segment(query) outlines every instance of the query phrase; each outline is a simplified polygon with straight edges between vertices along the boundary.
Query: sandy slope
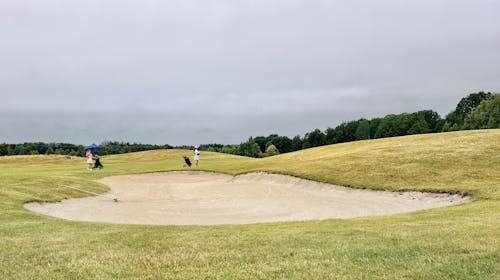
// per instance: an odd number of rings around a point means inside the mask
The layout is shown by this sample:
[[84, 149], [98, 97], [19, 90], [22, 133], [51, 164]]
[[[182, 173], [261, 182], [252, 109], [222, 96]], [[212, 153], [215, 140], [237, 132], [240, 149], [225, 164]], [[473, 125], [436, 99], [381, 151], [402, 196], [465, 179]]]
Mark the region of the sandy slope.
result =
[[[27, 209], [40, 213], [69, 220], [119, 223], [178, 225], [245, 224], [250, 223], [340, 218], [349, 218], [402, 213], [447, 206], [467, 202], [469, 198], [457, 195], [437, 194], [414, 192], [390, 192], [353, 189], [305, 180], [289, 176], [261, 173], [251, 173], [234, 177], [228, 175], [203, 172], [166, 172], [135, 175], [112, 176], [98, 180], [111, 188], [111, 192], [98, 196], [66, 200], [59, 203], [32, 203], [24, 205]], [[112, 202], [116, 196], [119, 202]]]

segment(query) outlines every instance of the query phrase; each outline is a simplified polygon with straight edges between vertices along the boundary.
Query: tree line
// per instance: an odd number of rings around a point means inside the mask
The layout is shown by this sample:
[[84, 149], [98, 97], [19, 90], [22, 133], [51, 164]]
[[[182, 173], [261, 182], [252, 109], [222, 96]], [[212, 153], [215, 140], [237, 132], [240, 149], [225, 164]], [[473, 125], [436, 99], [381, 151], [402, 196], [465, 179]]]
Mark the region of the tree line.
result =
[[[329, 127], [325, 130], [315, 129], [303, 136], [297, 135], [292, 138], [275, 134], [264, 136], [250, 137], [247, 141], [234, 145], [212, 144], [202, 144], [199, 148], [203, 150], [253, 157], [264, 157], [291, 152], [313, 147], [359, 140], [373, 139], [416, 134], [442, 132], [475, 129], [500, 128], [500, 94], [488, 92], [477, 92], [462, 98], [453, 111], [446, 115], [444, 119], [436, 112], [432, 110], [424, 110], [412, 113], [390, 114], [380, 118], [367, 119], [363, 118], [342, 123], [334, 128]], [[19, 155], [56, 154], [74, 156], [84, 156], [84, 146], [65, 143], [38, 143], [0, 144], [0, 156]], [[183, 149], [193, 149], [193, 146], [184, 146], [156, 145], [137, 143], [104, 141], [101, 145], [100, 155], [118, 154], [150, 150], [178, 148]]]
[[[21, 155], [50, 155], [54, 154], [58, 155], [77, 156], [83, 156], [85, 153], [83, 145], [78, 145], [67, 143], [48, 143], [39, 142], [35, 143], [5, 144], [7, 143], [0, 144], [0, 156]], [[137, 143], [105, 141], [99, 145], [102, 149], [97, 153], [101, 155], [118, 154], [150, 150], [167, 149], [172, 149], [173, 147], [167, 144], [165, 145], [156, 145]]]
[[307, 133], [302, 137], [298, 135], [292, 138], [273, 134], [266, 137], [262, 136], [252, 137], [238, 145], [229, 145], [218, 148], [213, 148], [209, 150], [251, 157], [264, 157], [313, 147], [359, 140], [373, 139], [409, 135], [475, 129], [500, 128], [500, 95], [489, 92], [476, 92], [461, 99], [454, 111], [450, 112], [443, 120], [437, 112], [430, 110], [424, 110], [412, 113], [390, 114], [380, 118], [367, 119], [363, 118], [342, 123], [334, 128], [329, 127], [324, 131], [317, 129]]

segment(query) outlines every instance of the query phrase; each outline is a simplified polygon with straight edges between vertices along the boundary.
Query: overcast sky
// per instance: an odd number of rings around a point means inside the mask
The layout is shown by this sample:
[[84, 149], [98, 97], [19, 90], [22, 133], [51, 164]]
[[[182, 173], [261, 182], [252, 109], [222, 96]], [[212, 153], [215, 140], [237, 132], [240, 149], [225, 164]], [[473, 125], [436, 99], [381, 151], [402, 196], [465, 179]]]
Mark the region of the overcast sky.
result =
[[239, 143], [249, 137], [274, 133], [292, 136], [320, 128], [334, 127], [343, 121], [432, 108], [442, 115], [454, 109], [461, 97], [476, 91], [500, 91], [500, 1], [474, 0], [365, 1], [271, 0], [130, 1], [0, 0], [0, 142], [14, 143], [27, 141], [64, 142], [84, 144], [109, 140], [164, 144]]

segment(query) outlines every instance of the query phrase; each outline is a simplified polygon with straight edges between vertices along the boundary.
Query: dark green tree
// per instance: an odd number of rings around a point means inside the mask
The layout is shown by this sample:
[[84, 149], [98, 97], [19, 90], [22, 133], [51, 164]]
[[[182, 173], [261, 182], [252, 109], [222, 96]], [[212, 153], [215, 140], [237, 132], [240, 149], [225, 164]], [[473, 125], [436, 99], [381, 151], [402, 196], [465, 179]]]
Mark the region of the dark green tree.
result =
[[6, 156], [7, 154], [7, 144], [3, 143], [5, 144], [0, 144], [0, 156]]
[[296, 136], [292, 138], [292, 151], [297, 151], [302, 149], [303, 145], [303, 141], [300, 135], [296, 135]]
[[370, 139], [370, 125], [369, 121], [365, 119], [362, 119], [358, 121], [358, 123], [357, 128], [355, 134], [355, 139], [357, 140], [361, 140]]
[[7, 148], [7, 154], [8, 156], [15, 155], [16, 155], [16, 150], [15, 145], [8, 145]]
[[304, 140], [303, 147], [304, 149], [314, 147], [325, 145], [327, 143], [325, 134], [319, 129], [315, 129], [314, 131], [310, 132], [305, 135]]
[[270, 139], [269, 139], [272, 144], [275, 145], [278, 150], [282, 153], [287, 153], [292, 151], [292, 140], [289, 138], [285, 136], [277, 136]]
[[223, 147], [221, 151], [222, 153], [231, 154], [237, 154], [238, 146], [239, 145], [227, 145]]
[[325, 132], [325, 137], [328, 145], [329, 144], [334, 144], [344, 142], [346, 137], [345, 138], [344, 131], [345, 123], [341, 123], [343, 124], [336, 126], [338, 127], [332, 128], [328, 127]]
[[267, 142], [269, 142], [268, 137], [260, 136], [258, 136], [254, 138], [254, 140], [259, 146], [262, 153], [266, 152], [265, 151]]
[[496, 128], [500, 128], [500, 94], [494, 94], [491, 98], [482, 101], [480, 105], [475, 108], [471, 113], [467, 115], [464, 121], [464, 129], [477, 129]]
[[480, 92], [476, 93], [473, 93], [461, 99], [457, 105], [455, 110], [451, 112], [446, 116], [443, 127], [443, 131], [450, 131], [461, 130], [464, 123], [465, 117], [477, 107], [484, 100], [488, 99], [492, 96], [491, 92]]
[[254, 141], [252, 137], [250, 137], [248, 141], [241, 143], [238, 147], [237, 155], [238, 154], [239, 155], [256, 158], [261, 157], [262, 153], [258, 144]]
[[403, 113], [398, 115], [390, 114], [383, 118], [380, 124], [377, 129], [375, 136], [375, 138], [380, 138], [398, 136], [407, 135], [411, 125], [413, 124], [414, 116], [408, 113]]
[[50, 146], [49, 146], [45, 153], [47, 155], [54, 154], [54, 151], [52, 147]]
[[378, 128], [382, 120], [382, 118], [374, 118], [369, 121], [370, 125], [370, 139], [374, 139]]
[[346, 137], [346, 141], [343, 142], [355, 141], [356, 139], [356, 133], [359, 121], [360, 120], [356, 120], [354, 121], [350, 121], [345, 124], [344, 133]]
[[419, 114], [421, 115], [416, 115], [415, 121], [407, 133], [411, 135], [412, 134], [419, 134], [431, 132], [425, 119], [423, 114]]

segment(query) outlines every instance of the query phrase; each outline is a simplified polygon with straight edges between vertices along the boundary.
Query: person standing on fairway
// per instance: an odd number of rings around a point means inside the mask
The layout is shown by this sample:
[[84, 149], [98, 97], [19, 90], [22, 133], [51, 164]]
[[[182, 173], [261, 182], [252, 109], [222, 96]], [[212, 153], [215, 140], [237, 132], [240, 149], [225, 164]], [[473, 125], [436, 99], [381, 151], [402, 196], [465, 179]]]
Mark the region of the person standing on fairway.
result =
[[86, 152], [87, 161], [88, 167], [86, 168], [90, 171], [91, 171], [93, 166], [92, 167], [93, 161], [93, 157], [92, 153], [90, 149], [89, 148]]
[[198, 147], [196, 144], [194, 147], [194, 156], [195, 166], [198, 167], [199, 159], [200, 151], [199, 153]]

